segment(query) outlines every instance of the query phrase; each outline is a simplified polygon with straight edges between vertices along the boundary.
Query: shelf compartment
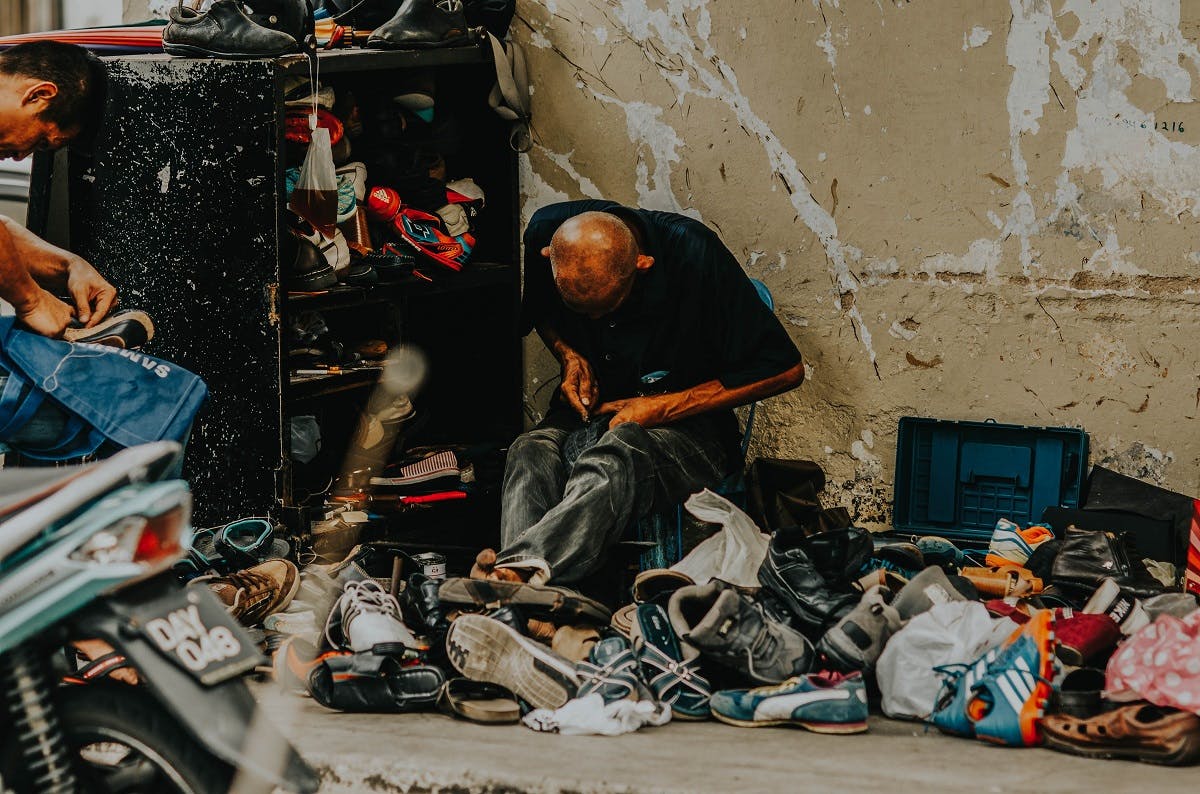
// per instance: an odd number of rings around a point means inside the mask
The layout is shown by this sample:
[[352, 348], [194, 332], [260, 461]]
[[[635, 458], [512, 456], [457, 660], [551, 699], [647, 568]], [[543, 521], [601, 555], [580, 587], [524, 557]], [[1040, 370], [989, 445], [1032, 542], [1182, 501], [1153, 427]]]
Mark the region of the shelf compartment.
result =
[[469, 265], [460, 273], [437, 274], [435, 281], [430, 282], [415, 276], [409, 276], [400, 281], [381, 284], [369, 288], [340, 286], [325, 292], [312, 294], [288, 293], [288, 307], [293, 310], [329, 310], [393, 302], [404, 297], [453, 293], [458, 291], [510, 284], [514, 285], [515, 271], [512, 266], [493, 263], [475, 263]]
[[289, 377], [288, 387], [290, 399], [308, 399], [373, 386], [379, 379], [383, 367], [370, 367], [349, 370], [325, 375], [301, 376], [293, 375]]

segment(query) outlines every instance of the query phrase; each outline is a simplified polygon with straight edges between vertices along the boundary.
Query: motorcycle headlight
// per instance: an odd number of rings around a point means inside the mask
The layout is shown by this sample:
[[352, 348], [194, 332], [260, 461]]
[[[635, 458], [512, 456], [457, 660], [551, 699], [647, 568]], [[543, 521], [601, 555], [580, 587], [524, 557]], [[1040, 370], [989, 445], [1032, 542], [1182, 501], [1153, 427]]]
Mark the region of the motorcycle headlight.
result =
[[191, 502], [190, 495], [179, 500], [169, 509], [154, 515], [131, 515], [123, 517], [93, 535], [69, 556], [73, 559], [98, 564], [135, 563], [150, 568], [166, 567], [180, 558], [184, 552], [182, 541], [190, 522]]

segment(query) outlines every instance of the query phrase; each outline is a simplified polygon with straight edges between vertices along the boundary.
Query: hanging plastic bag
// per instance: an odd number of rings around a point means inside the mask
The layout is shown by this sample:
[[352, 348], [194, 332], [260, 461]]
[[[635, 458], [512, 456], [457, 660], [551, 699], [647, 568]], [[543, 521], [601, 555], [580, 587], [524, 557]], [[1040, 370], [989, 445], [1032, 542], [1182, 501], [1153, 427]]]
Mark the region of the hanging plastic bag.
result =
[[706, 523], [718, 524], [723, 528], [696, 546], [686, 557], [672, 567], [673, 570], [687, 574], [698, 584], [704, 584], [715, 578], [740, 586], [758, 586], [757, 572], [766, 555], [770, 538], [760, 530], [748, 516], [729, 501], [709, 490], [705, 490], [688, 498], [684, 506], [690, 514]]
[[289, 200], [289, 209], [309, 222], [328, 239], [333, 239], [337, 230], [338, 193], [336, 171], [333, 159], [330, 132], [326, 127], [318, 127], [312, 131], [311, 142], [301, 168], [299, 177]]
[[980, 602], [956, 601], [937, 605], [913, 618], [905, 627], [890, 638], [876, 666], [876, 676], [882, 695], [882, 711], [891, 718], [928, 719], [943, 684], [944, 676], [934, 670], [936, 666], [972, 663], [987, 650], [1001, 644], [1018, 626], [1007, 618], [993, 619]]

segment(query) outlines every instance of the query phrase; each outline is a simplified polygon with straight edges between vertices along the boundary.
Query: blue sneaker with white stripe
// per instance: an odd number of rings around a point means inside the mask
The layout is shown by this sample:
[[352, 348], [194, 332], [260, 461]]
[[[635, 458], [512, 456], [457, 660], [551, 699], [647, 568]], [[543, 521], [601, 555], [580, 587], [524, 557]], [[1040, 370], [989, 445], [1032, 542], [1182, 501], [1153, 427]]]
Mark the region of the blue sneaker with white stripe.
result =
[[976, 738], [1007, 746], [1026, 747], [1041, 744], [1040, 722], [1052, 690], [1051, 682], [1057, 665], [1052, 610], [1041, 610], [1023, 627], [1021, 635], [992, 663], [983, 679], [974, 685], [974, 697], [967, 707], [967, 715], [973, 720]]
[[794, 677], [778, 685], [745, 690], [730, 690], [718, 692], [712, 696], [710, 704], [713, 716], [722, 722], [743, 727], [795, 725], [817, 733], [836, 734], [853, 734], [867, 731], [868, 703], [861, 674], [856, 673], [850, 676], [824, 673]]
[[973, 737], [975, 733], [974, 724], [967, 713], [967, 707], [973, 696], [972, 688], [987, 674], [989, 668], [1000, 654], [1000, 649], [990, 649], [970, 665], [958, 664], [935, 667], [935, 671], [945, 676], [942, 687], [929, 720], [933, 724], [944, 733], [958, 736]]

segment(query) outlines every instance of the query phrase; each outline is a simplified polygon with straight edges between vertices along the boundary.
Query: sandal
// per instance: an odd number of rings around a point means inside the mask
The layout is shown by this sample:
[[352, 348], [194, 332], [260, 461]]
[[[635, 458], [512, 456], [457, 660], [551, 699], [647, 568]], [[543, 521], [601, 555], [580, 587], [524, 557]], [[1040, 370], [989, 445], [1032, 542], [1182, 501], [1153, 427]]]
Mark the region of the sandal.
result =
[[[132, 667], [124, 655], [114, 651], [95, 658], [70, 675], [64, 676], [63, 683], [79, 685], [85, 685], [107, 677], [117, 670]], [[83, 657], [77, 654], [77, 658], [82, 661]]]
[[980, 595], [994, 596], [999, 598], [1022, 597], [1040, 594], [1043, 589], [1043, 582], [1026, 569], [1016, 566], [1005, 566], [1003, 567], [971, 567], [963, 568], [960, 575], [970, 581], [976, 588]]
[[1116, 758], [1168, 765], [1187, 765], [1200, 761], [1200, 717], [1192, 713], [1140, 703], [1130, 705], [1086, 719], [1063, 714], [1047, 716], [1043, 721], [1042, 728], [1046, 746], [1059, 751], [1092, 758]]
[[349, 654], [331, 654], [323, 656], [311, 672], [308, 681], [309, 694], [321, 705], [334, 710], [350, 712], [402, 713], [431, 709], [435, 706], [445, 680], [444, 674], [436, 667], [419, 663], [411, 664], [412, 655], [396, 643], [377, 644], [373, 650]]
[[510, 724], [520, 721], [520, 707], [515, 696], [507, 689], [495, 684], [463, 678], [456, 678], [447, 681], [441, 690], [438, 701], [439, 710], [450, 715], [481, 724]]

